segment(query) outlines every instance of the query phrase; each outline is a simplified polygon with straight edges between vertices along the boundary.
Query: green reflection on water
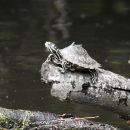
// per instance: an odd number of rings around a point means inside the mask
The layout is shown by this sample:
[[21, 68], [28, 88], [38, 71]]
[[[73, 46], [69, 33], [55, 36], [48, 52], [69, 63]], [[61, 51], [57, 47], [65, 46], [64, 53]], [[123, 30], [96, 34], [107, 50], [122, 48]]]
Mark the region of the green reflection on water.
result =
[[110, 50], [109, 53], [112, 54], [116, 54], [120, 55], [128, 53], [129, 54], [130, 53], [130, 49], [124, 49], [118, 48], [120, 49]]

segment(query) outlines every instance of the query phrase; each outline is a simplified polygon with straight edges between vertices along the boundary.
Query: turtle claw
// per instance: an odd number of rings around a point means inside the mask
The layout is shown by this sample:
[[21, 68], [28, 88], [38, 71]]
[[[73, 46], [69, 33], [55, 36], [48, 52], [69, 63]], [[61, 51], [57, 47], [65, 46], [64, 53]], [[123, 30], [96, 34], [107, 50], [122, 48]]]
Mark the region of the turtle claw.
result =
[[66, 69], [62, 68], [59, 67], [59, 70], [63, 75], [66, 71]]

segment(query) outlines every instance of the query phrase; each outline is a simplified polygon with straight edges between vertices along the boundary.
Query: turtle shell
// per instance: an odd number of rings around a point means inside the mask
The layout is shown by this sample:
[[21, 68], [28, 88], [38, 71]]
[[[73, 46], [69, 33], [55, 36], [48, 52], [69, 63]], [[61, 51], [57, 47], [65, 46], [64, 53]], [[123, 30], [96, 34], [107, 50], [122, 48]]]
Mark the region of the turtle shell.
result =
[[72, 44], [67, 47], [66, 47], [62, 49], [60, 49], [60, 53], [61, 53], [64, 59], [72, 63], [73, 64], [78, 65], [80, 67], [92, 69], [95, 69], [101, 67], [101, 65], [96, 61], [92, 58], [91, 58], [87, 52], [82, 46], [83, 45], [77, 45], [73, 43]]

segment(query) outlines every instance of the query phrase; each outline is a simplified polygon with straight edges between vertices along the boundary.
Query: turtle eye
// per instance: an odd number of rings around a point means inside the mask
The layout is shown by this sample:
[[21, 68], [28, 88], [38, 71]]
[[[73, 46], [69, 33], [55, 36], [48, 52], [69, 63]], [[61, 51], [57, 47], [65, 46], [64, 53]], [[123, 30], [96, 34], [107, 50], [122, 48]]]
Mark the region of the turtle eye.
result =
[[55, 45], [54, 47], [55, 51], [57, 48]]
[[52, 45], [51, 48], [53, 51], [55, 49], [54, 45]]
[[52, 50], [57, 50], [57, 48], [54, 44], [51, 46]]
[[52, 44], [50, 46], [52, 49], [54, 45]]

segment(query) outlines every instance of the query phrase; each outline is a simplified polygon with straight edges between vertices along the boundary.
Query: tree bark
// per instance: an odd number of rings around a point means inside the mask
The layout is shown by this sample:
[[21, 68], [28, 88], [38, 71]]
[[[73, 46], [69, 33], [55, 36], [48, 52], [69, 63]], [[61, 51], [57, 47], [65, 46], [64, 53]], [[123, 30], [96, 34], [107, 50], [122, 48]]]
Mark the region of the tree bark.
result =
[[86, 71], [73, 71], [75, 72], [68, 71], [64, 73], [61, 73], [60, 69], [62, 69], [59, 67], [54, 65], [47, 61], [45, 61], [42, 65], [41, 71], [42, 81], [46, 83], [52, 83], [51, 94], [56, 97], [57, 97], [61, 100], [68, 100], [77, 102], [82, 103], [92, 103], [109, 108], [110, 109], [115, 110], [120, 113], [125, 114], [130, 114], [130, 79], [124, 77], [109, 71], [102, 69], [97, 69], [98, 77], [98, 81], [94, 85], [91, 81], [91, 79], [90, 74]]

